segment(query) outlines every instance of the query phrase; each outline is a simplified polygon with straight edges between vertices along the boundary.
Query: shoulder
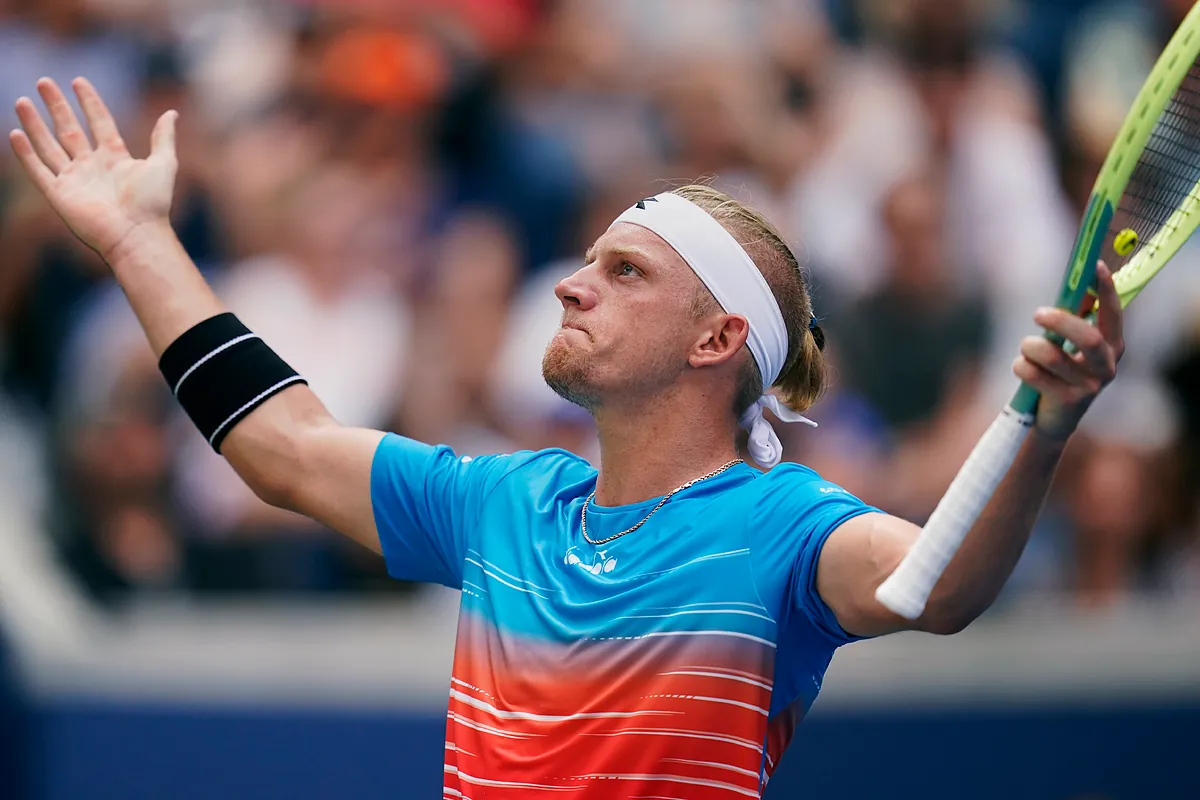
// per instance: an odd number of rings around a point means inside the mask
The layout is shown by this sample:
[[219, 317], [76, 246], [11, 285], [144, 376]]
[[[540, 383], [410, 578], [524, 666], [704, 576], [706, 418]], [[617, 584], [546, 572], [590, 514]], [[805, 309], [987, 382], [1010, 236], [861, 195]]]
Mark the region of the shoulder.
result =
[[596, 471], [585, 459], [562, 449], [525, 450], [487, 455], [460, 454], [448, 445], [431, 445], [390, 432], [381, 439], [375, 455], [375, 466], [377, 471], [403, 468], [452, 473], [462, 478], [493, 487], [506, 484], [543, 488], [594, 480]]
[[[749, 545], [756, 584], [768, 608], [779, 609], [780, 619], [792, 626], [792, 634], [807, 642], [806, 625], [821, 632], [819, 649], [849, 641], [847, 635], [840, 629], [835, 616], [820, 596], [816, 584], [817, 569], [825, 544], [836, 530], [854, 518], [878, 511], [841, 486], [824, 478], [816, 471], [804, 465], [787, 463], [777, 466], [754, 481], [760, 493], [752, 504]], [[803, 613], [792, 615], [790, 609], [798, 609]]]
[[522, 450], [509, 453], [477, 457], [463, 456], [459, 459], [469, 462], [485, 460], [504, 482], [519, 486], [542, 488], [552, 488], [562, 485], [594, 480], [597, 474], [595, 468], [585, 459], [568, 451], [556, 448], [537, 450]]
[[751, 483], [750, 491], [754, 492], [752, 507], [757, 522], [780, 532], [789, 531], [807, 534], [816, 533], [836, 525], [857, 514], [875, 510], [846, 488], [826, 479], [810, 467], [795, 463], [783, 463], [763, 474]]
[[815, 470], [805, 465], [791, 462], [784, 462], [764, 473], [754, 481], [755, 488], [765, 494], [771, 495], [795, 492], [811, 493], [822, 496], [839, 495], [853, 496], [848, 490], [824, 478]]

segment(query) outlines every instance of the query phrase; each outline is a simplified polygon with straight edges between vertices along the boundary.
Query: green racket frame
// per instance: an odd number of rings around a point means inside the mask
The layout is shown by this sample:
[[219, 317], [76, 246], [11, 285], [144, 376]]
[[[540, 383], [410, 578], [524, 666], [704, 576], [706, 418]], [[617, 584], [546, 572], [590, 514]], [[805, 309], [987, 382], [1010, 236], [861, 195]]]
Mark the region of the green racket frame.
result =
[[[1200, 6], [1199, 2], [1189, 12], [1162, 53], [1135, 100], [1098, 174], [1072, 251], [1056, 307], [1076, 313], [1086, 313], [1094, 303], [1097, 264], [1113, 217], [1130, 178], [1161, 114], [1192, 67], [1197, 55], [1196, 39], [1200, 34]], [[1184, 203], [1150, 241], [1143, 243], [1128, 264], [1113, 276], [1123, 305], [1127, 305], [1191, 235], [1195, 226], [1188, 220], [1197, 207], [1198, 183]], [[1038, 391], [1023, 382], [1010, 403], [1012, 410], [1030, 418], [1036, 413], [1039, 397]], [[1061, 337], [1047, 333], [1047, 337], [1061, 345]]]

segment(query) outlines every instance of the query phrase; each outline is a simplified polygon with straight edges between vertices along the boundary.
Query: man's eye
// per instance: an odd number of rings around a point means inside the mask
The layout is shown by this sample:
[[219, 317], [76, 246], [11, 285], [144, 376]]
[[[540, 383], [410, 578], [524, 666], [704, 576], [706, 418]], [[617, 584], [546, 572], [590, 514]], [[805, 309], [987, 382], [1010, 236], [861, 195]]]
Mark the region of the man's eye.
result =
[[639, 269], [625, 261], [621, 266], [619, 273], [622, 276], [637, 276], [641, 274]]

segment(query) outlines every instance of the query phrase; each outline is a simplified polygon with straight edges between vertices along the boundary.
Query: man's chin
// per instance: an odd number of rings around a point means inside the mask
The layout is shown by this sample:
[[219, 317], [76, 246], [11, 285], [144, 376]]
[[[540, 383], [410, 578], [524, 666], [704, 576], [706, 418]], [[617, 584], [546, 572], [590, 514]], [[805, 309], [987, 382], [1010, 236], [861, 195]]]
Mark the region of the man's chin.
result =
[[595, 393], [588, 384], [582, 371], [577, 365], [570, 363], [569, 358], [561, 349], [551, 348], [547, 353], [543, 363], [543, 378], [548, 386], [557, 394], [564, 399], [589, 411], [594, 411], [598, 403]]

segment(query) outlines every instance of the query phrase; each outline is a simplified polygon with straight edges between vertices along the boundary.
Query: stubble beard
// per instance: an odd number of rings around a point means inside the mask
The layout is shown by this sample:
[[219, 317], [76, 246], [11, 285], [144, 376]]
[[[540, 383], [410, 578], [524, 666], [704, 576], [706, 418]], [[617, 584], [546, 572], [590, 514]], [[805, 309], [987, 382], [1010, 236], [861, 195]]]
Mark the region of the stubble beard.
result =
[[569, 402], [594, 413], [599, 406], [599, 400], [593, 387], [589, 387], [585, 370], [580, 358], [561, 343], [553, 340], [546, 349], [542, 364], [542, 375], [547, 385], [558, 395]]

